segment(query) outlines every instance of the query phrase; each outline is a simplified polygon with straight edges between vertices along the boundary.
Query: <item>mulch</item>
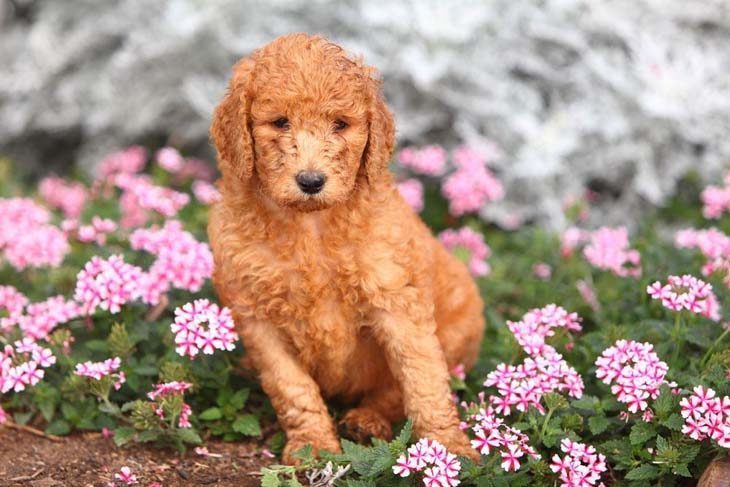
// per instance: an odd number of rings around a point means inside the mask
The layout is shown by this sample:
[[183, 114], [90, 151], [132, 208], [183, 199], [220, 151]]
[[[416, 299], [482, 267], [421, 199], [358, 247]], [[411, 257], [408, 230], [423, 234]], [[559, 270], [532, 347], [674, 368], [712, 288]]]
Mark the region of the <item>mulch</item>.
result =
[[78, 434], [63, 438], [56, 442], [20, 431], [0, 427], [0, 487], [106, 487], [123, 465], [128, 466], [137, 476], [140, 487], [146, 487], [155, 480], [166, 487], [185, 486], [260, 486], [259, 470], [264, 466], [275, 463], [276, 459], [267, 458], [261, 454], [261, 446], [257, 443], [229, 443], [211, 440], [205, 444], [211, 454], [217, 454], [221, 457], [197, 455], [191, 447], [184, 455], [171, 451], [136, 445], [122, 448], [116, 447], [112, 440], [103, 438], [99, 433]]

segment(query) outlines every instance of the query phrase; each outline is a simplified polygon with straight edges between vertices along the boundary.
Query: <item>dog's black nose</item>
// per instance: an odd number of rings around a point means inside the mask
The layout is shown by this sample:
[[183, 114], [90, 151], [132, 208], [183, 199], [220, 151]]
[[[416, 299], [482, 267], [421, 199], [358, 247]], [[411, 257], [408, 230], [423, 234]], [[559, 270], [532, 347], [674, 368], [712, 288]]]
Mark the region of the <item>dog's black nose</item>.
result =
[[298, 185], [302, 191], [308, 194], [315, 194], [320, 192], [323, 187], [326, 180], [325, 174], [319, 171], [302, 171], [297, 174], [295, 178]]

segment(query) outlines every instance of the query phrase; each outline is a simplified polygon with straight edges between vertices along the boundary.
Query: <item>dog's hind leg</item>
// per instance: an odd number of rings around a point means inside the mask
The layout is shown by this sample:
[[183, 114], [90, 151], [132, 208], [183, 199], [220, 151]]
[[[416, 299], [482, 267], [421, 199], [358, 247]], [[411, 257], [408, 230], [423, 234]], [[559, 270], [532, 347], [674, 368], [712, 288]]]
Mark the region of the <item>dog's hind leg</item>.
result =
[[342, 435], [361, 443], [368, 443], [370, 439], [374, 437], [386, 440], [392, 439], [392, 423], [404, 419], [405, 415], [402, 400], [402, 393], [392, 377], [388, 377], [375, 391], [371, 392], [362, 399], [359, 406], [348, 411], [339, 422], [339, 430]]

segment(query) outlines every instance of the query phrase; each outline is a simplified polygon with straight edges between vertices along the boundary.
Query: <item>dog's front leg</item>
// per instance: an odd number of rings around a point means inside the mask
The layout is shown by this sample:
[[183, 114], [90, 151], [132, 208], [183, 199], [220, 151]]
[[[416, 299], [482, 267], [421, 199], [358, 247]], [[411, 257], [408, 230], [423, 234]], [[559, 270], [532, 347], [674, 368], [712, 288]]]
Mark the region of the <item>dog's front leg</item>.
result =
[[254, 366], [258, 371], [263, 389], [269, 397], [276, 412], [278, 420], [287, 435], [287, 443], [283, 453], [283, 461], [289, 465], [297, 462], [292, 453], [309, 444], [313, 446], [315, 455], [320, 449], [340, 453], [340, 445], [333, 421], [328, 412], [318, 386], [312, 377], [304, 369], [276, 327], [259, 322], [249, 322], [240, 330], [247, 351]]
[[418, 436], [438, 440], [453, 453], [477, 459], [479, 454], [470, 446], [468, 438], [459, 428], [459, 419], [455, 405], [451, 399], [448, 369], [444, 353], [436, 336], [436, 323], [432, 318], [416, 322], [406, 313], [378, 311], [375, 316], [374, 323], [376, 335], [386, 354], [386, 359], [392, 374], [399, 383], [403, 394], [403, 401], [406, 415], [413, 420], [414, 431]]

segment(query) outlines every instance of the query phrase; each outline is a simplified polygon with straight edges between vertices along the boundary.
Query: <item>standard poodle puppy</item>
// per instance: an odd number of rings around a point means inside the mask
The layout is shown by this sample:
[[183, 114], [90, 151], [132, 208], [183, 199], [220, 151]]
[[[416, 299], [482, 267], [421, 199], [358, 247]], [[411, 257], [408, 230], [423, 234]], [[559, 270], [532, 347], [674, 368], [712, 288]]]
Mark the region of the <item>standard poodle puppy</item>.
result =
[[208, 230], [215, 259], [214, 284], [222, 302], [231, 308], [247, 353], [246, 363], [255, 369], [288, 438], [283, 460], [292, 463], [291, 453], [310, 443], [316, 450], [340, 451], [336, 426], [324, 399], [354, 406], [339, 422], [342, 433], [361, 441], [373, 436], [388, 439], [392, 434], [390, 424], [407, 416], [413, 419], [416, 435], [438, 440], [455, 453], [476, 457], [461, 429], [449, 386], [449, 368], [462, 362], [468, 369], [476, 362], [484, 327], [481, 296], [464, 265], [447, 252], [400, 196], [388, 167], [394, 145], [394, 120], [384, 101], [373, 70], [322, 37], [294, 34], [278, 38], [235, 65], [227, 93], [215, 111], [211, 131], [222, 176], [222, 200], [212, 209]]

